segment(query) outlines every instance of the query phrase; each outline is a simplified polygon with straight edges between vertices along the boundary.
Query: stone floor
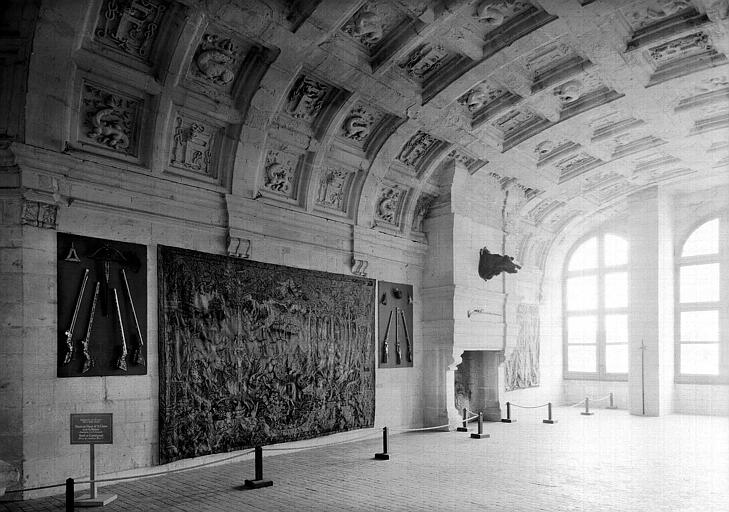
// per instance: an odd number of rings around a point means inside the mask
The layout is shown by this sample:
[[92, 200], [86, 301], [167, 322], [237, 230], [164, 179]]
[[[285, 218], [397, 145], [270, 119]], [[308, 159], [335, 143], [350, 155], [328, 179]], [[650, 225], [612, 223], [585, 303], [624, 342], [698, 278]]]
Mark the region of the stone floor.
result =
[[[382, 450], [377, 438], [290, 452], [268, 452], [264, 460], [264, 476], [273, 480], [274, 486], [257, 490], [239, 490], [244, 479], [253, 477], [253, 460], [248, 460], [113, 485], [103, 489], [120, 495], [105, 511], [337, 511], [452, 511], [487, 510], [512, 511], [729, 511], [729, 418], [676, 415], [654, 418], [629, 416], [625, 411], [597, 410], [594, 416], [581, 416], [576, 408], [556, 408], [557, 425], [541, 424], [542, 410], [516, 410], [517, 424], [487, 423], [484, 428], [492, 437], [477, 441], [462, 433], [430, 432], [408, 433], [390, 436], [390, 461], [373, 461], [373, 454]], [[63, 496], [12, 503], [0, 503], [0, 511], [63, 511]]]

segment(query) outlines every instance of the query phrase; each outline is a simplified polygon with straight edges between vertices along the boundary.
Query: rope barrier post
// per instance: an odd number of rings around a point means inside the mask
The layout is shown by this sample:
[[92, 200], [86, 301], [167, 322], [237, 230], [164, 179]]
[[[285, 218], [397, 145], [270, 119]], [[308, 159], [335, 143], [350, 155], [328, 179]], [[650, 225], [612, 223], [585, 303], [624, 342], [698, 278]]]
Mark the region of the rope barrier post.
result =
[[506, 405], [507, 414], [506, 418], [501, 419], [501, 422], [506, 423], [515, 423], [516, 421], [515, 419], [511, 419], [511, 403], [507, 400]]
[[481, 439], [488, 438], [491, 436], [488, 434], [484, 434], [483, 431], [483, 413], [479, 411], [478, 422], [478, 429], [477, 433], [471, 433], [470, 437], [473, 439]]
[[65, 512], [74, 512], [74, 479], [69, 477], [66, 481], [65, 494]]
[[376, 453], [374, 458], [377, 460], [389, 460], [388, 447], [388, 427], [383, 427], [383, 452], [379, 453]]
[[255, 480], [250, 480], [246, 479], [244, 486], [247, 489], [256, 489], [274, 485], [272, 481], [263, 478], [263, 450], [261, 446], [255, 446]]
[[607, 409], [617, 409], [617, 407], [614, 402], [614, 397], [613, 392], [610, 392], [609, 395], [609, 404], [607, 407]]
[[592, 412], [590, 412], [589, 407], [589, 397], [586, 397], [585, 400], [585, 411], [581, 412], [581, 415], [589, 416], [595, 414]]
[[543, 420], [543, 423], [548, 424], [552, 424], [557, 423], [557, 420], [553, 419], [552, 412], [552, 404], [550, 401], [547, 405], [548, 414], [548, 418]]
[[462, 432], [468, 432], [467, 419], [467, 408], [463, 407], [463, 420], [462, 427], [458, 427], [455, 431]]

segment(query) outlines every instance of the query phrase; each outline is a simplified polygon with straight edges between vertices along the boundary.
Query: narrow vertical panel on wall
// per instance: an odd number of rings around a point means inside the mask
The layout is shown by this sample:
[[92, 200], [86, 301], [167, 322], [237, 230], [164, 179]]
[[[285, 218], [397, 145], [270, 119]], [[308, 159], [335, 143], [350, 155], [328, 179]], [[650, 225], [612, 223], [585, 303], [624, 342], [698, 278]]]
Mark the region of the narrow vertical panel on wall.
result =
[[413, 285], [379, 281], [378, 286], [378, 364], [379, 368], [412, 367], [414, 358], [413, 321]]
[[160, 462], [318, 436], [323, 434], [373, 426], [375, 398], [374, 309], [374, 280], [269, 264], [160, 246], [158, 254], [159, 289], [160, 413]]

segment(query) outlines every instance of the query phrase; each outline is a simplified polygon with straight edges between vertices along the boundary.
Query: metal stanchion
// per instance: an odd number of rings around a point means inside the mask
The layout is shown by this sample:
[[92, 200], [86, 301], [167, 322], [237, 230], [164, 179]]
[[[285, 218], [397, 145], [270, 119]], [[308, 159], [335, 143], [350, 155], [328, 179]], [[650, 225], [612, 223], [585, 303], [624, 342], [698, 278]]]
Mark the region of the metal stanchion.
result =
[[463, 420], [462, 427], [458, 427], [455, 431], [462, 432], [468, 432], [467, 419], [467, 408], [464, 407], [462, 412], [463, 416]]
[[378, 460], [389, 460], [388, 447], [388, 427], [383, 427], [383, 453], [376, 453], [374, 458]]
[[614, 396], [612, 392], [610, 392], [609, 395], [609, 404], [607, 407], [607, 409], [617, 409], [617, 407], [614, 403]]
[[74, 479], [69, 477], [66, 481], [65, 494], [65, 512], [74, 512]]
[[552, 412], [552, 404], [550, 401], [547, 405], [548, 409], [548, 418], [543, 420], [543, 423], [550, 424], [558, 423], [557, 422], [557, 420], [553, 419]]
[[478, 432], [476, 433], [471, 433], [471, 438], [476, 439], [481, 439], [488, 438], [491, 436], [488, 434], [484, 434], [483, 431], [483, 413], [479, 411], [478, 422]]
[[585, 415], [587, 416], [595, 414], [589, 410], [589, 397], [586, 397], [585, 400], [585, 411], [581, 412], [581, 415]]
[[508, 423], [515, 423], [516, 421], [515, 419], [511, 419], [511, 403], [507, 401], [506, 404], [507, 414], [506, 418], [502, 419], [501, 418], [501, 422]]
[[263, 479], [263, 463], [262, 446], [255, 446], [255, 480], [245, 480], [245, 484], [244, 487], [248, 489], [255, 489], [274, 485], [272, 481]]

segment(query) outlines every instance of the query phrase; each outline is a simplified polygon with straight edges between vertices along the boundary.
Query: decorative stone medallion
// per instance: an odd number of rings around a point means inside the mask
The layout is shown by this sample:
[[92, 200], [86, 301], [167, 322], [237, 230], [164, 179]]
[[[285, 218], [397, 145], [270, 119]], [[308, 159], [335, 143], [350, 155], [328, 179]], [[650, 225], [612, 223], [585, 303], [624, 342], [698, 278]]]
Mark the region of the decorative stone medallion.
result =
[[360, 105], [351, 111], [344, 121], [342, 127], [342, 133], [344, 137], [362, 143], [370, 136], [374, 124], [376, 120], [376, 115]]
[[176, 117], [170, 159], [170, 166], [212, 177], [216, 176], [212, 160], [212, 153], [218, 129], [196, 119], [189, 118], [179, 112]]
[[286, 110], [292, 117], [304, 120], [310, 122], [314, 120], [321, 110], [324, 98], [330, 90], [330, 86], [305, 75], [301, 75], [297, 80], [288, 96]]
[[405, 195], [405, 190], [396, 185], [394, 186], [384, 186], [381, 190], [377, 200], [375, 211], [375, 220], [396, 226], [399, 224], [400, 205]]
[[148, 61], [168, 3], [156, 0], [105, 0], [102, 5], [97, 25], [94, 32], [95, 39], [106, 46], [113, 48], [144, 62]]
[[190, 75], [219, 90], [229, 91], [231, 89], [237, 73], [241, 66], [242, 50], [238, 44], [231, 39], [213, 32], [205, 32], [196, 50], [190, 66]]
[[138, 136], [143, 108], [143, 100], [105, 89], [101, 86], [86, 82], [82, 86], [82, 110], [80, 118], [79, 137], [80, 141], [90, 143], [108, 150], [127, 155], [138, 156]]
[[353, 180], [355, 175], [354, 171], [338, 168], [327, 168], [321, 173], [315, 201], [317, 205], [323, 208], [342, 212], [346, 212], [347, 208], [347, 201]]

